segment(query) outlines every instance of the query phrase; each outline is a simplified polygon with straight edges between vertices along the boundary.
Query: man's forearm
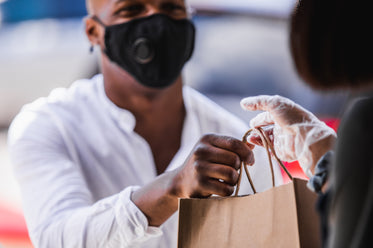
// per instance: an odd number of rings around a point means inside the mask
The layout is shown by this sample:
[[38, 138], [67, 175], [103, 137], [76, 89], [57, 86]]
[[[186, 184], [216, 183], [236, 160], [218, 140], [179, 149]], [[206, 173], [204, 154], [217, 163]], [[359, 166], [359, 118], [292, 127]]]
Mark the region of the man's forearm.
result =
[[172, 171], [163, 174], [156, 178], [154, 181], [147, 185], [132, 193], [131, 199], [140, 210], [144, 213], [148, 220], [150, 226], [159, 226], [163, 224], [178, 208], [178, 197], [172, 193], [171, 186], [174, 180], [175, 175], [177, 171]]

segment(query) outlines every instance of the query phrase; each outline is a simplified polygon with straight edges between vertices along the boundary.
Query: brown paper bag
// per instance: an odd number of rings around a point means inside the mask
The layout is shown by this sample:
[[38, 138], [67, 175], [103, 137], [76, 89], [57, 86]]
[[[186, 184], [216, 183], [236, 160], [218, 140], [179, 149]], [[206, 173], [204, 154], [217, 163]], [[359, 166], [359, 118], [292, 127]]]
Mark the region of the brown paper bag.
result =
[[178, 248], [220, 248], [225, 247], [229, 248], [242, 247], [265, 248], [291, 248], [295, 247], [310, 248], [321, 247], [319, 217], [315, 209], [316, 194], [307, 189], [305, 180], [294, 178], [290, 183], [272, 188], [266, 191], [252, 195], [227, 197], [212, 197], [205, 199], [179, 199], [179, 219]]

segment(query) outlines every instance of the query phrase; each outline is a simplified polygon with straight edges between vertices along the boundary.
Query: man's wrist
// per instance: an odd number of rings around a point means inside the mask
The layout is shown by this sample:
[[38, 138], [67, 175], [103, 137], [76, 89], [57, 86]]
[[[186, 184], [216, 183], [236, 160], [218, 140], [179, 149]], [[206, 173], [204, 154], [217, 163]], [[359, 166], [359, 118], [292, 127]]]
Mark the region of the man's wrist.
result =
[[185, 193], [185, 188], [183, 185], [182, 175], [181, 168], [176, 169], [176, 170], [169, 172], [170, 174], [170, 182], [168, 187], [167, 194], [170, 196], [168, 197], [183, 198], [187, 198], [188, 196], [186, 192]]

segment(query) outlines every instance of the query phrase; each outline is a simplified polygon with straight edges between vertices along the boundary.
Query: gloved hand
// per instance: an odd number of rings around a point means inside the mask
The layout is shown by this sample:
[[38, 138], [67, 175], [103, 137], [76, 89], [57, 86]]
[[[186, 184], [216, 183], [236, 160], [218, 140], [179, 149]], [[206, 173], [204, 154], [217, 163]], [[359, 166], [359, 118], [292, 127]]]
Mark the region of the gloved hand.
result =
[[[314, 168], [319, 159], [328, 151], [333, 147], [337, 135], [333, 129], [329, 127], [310, 112], [300, 106], [289, 99], [280, 96], [276, 96], [260, 95], [262, 96], [248, 97], [241, 100], [241, 108], [252, 111], [259, 110], [266, 111], [254, 117], [250, 122], [251, 128], [274, 124], [273, 131], [272, 140], [276, 153], [281, 160], [290, 162], [291, 161], [297, 160], [308, 177], [311, 177], [314, 173]], [[255, 144], [261, 144], [257, 135], [253, 132], [248, 138], [249, 142]]]

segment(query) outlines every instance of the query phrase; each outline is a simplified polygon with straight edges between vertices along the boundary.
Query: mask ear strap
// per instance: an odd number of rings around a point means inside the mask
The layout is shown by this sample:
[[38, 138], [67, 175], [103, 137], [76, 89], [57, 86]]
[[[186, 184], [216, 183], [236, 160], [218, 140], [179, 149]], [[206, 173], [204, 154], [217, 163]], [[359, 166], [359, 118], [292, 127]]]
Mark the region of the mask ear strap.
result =
[[106, 27], [106, 25], [102, 22], [100, 18], [99, 18], [95, 15], [94, 15], [90, 18], [100, 24], [101, 26]]

